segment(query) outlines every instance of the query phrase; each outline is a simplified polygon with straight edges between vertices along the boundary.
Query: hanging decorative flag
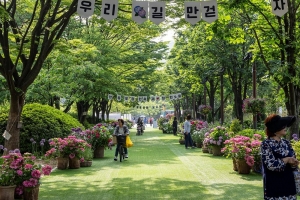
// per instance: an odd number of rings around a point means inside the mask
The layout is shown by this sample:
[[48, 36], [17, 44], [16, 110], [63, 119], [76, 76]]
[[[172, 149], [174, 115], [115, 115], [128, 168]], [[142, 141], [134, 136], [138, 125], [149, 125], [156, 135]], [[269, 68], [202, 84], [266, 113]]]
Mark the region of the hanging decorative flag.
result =
[[193, 25], [200, 21], [201, 19], [201, 11], [200, 13], [201, 6], [200, 2], [184, 2], [185, 8], [185, 20]]
[[160, 101], [160, 96], [156, 96], [155, 99], [156, 101]]
[[143, 106], [143, 109], [145, 109], [145, 106]]
[[180, 99], [182, 98], [182, 94], [181, 93], [177, 93], [177, 98]]
[[140, 106], [140, 109], [142, 109], [142, 106]]
[[138, 102], [142, 102], [143, 100], [143, 96], [138, 96]]
[[156, 106], [156, 110], [157, 109], [160, 107]]
[[117, 101], [121, 101], [122, 97], [121, 99], [121, 95], [117, 95]]
[[136, 109], [139, 109], [139, 106], [137, 104]]
[[112, 94], [108, 94], [108, 100], [112, 100], [113, 96]]
[[131, 102], [134, 102], [135, 101], [135, 97], [133, 96], [130, 97]]
[[143, 101], [146, 102], [147, 100], [147, 96], [143, 96]]
[[147, 20], [148, 14], [148, 2], [140, 1], [133, 1], [132, 8], [132, 19], [139, 24], [141, 24]]
[[84, 18], [87, 18], [93, 15], [95, 6], [95, 0], [78, 0], [77, 9], [77, 11], [78, 15], [79, 15]]
[[1, 135], [7, 140], [9, 140], [11, 138], [11, 134], [7, 131], [5, 130], [3, 134]]
[[161, 95], [161, 100], [164, 101], [166, 100], [166, 98], [164, 94], [162, 97]]
[[165, 2], [149, 2], [149, 20], [158, 25], [165, 20], [166, 11], [165, 4], [166, 6]]
[[117, 18], [118, 12], [118, 0], [102, 0], [102, 6], [101, 13], [101, 17], [108, 21], [110, 21], [116, 18]]
[[146, 109], [148, 109], [148, 106], [146, 106]]
[[169, 99], [172, 100], [173, 100], [173, 94], [171, 94], [170, 96], [169, 94]]
[[155, 101], [155, 96], [150, 96], [150, 100], [153, 101]]
[[129, 98], [128, 96], [124, 96], [124, 101], [127, 102]]
[[176, 100], [177, 100], [177, 94], [173, 94], [173, 99]]
[[211, 0], [213, 1], [202, 1], [201, 3], [202, 19], [207, 22], [209, 23], [213, 22], [218, 19], [218, 15], [217, 2], [216, 0]]
[[155, 109], [155, 106], [152, 106], [152, 109]]
[[280, 17], [281, 17], [288, 12], [288, 7], [287, 0], [271, 0], [272, 13]]

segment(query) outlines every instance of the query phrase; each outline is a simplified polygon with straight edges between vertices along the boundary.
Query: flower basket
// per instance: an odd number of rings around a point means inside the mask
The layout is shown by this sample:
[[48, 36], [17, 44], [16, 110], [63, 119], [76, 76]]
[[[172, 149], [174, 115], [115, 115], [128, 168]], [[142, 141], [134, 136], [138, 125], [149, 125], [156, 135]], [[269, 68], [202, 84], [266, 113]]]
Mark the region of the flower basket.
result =
[[14, 200], [14, 194], [16, 186], [16, 185], [12, 186], [0, 186], [0, 200]]
[[212, 109], [211, 106], [207, 105], [200, 105], [199, 108], [199, 112], [204, 115], [206, 115], [210, 113]]
[[69, 158], [67, 157], [58, 157], [57, 160], [57, 169], [64, 170], [68, 168], [69, 162]]
[[39, 184], [34, 187], [30, 188], [26, 188], [24, 191], [23, 200], [38, 200], [39, 194], [39, 188], [40, 184]]
[[248, 98], [243, 101], [243, 105], [242, 109], [244, 113], [250, 113], [255, 114], [264, 113], [265, 111], [265, 101], [264, 99], [256, 98]]
[[241, 174], [249, 174], [251, 170], [251, 168], [246, 162], [246, 160], [242, 159], [237, 159], [237, 165], [238, 173]]

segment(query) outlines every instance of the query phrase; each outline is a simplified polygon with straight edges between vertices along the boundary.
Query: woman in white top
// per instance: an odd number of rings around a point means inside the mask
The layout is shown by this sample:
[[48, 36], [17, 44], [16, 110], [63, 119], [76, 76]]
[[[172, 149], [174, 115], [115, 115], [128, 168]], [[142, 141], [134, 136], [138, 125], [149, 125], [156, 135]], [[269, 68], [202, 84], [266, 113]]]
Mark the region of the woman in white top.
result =
[[191, 115], [188, 114], [186, 118], [186, 121], [184, 123], [184, 128], [185, 144], [185, 148], [188, 149], [189, 143], [191, 147], [192, 145], [192, 148], [196, 148], [193, 146], [193, 142], [192, 140], [190, 130], [191, 132], [191, 125], [190, 121], [191, 119]]
[[[114, 134], [112, 135], [129, 135], [129, 131], [127, 126], [125, 125], [124, 124], [124, 120], [122, 119], [118, 119], [118, 127], [117, 125], [114, 131]], [[117, 147], [116, 147], [114, 160], [117, 161], [118, 152], [119, 146], [119, 144], [117, 144]], [[128, 158], [128, 151], [126, 147], [124, 147], [125, 157], [126, 158]]]

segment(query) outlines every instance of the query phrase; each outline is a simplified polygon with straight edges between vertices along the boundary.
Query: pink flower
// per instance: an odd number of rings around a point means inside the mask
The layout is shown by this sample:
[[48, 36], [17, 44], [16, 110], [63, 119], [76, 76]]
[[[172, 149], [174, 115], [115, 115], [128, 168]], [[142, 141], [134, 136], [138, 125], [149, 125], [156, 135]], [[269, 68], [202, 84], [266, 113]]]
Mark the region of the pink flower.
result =
[[50, 175], [52, 168], [51, 166], [47, 165], [43, 167], [42, 170], [44, 175]]
[[74, 155], [76, 154], [72, 153], [68, 155], [70, 156], [69, 157], [72, 159], [76, 156]]
[[32, 169], [33, 166], [30, 164], [26, 164], [25, 167], [25, 169], [30, 170], [28, 169]]
[[17, 170], [17, 174], [20, 176], [24, 175], [23, 174], [23, 171], [21, 170]]
[[35, 178], [40, 178], [41, 174], [40, 170], [33, 170], [31, 173], [32, 177]]

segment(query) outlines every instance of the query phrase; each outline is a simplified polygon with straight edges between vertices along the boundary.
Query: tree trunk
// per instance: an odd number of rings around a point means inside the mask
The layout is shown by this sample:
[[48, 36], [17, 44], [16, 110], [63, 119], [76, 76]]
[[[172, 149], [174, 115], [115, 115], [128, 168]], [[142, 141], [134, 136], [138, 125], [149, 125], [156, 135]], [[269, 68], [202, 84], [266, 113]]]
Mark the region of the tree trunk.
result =
[[20, 129], [16, 127], [21, 118], [21, 115], [24, 104], [24, 99], [25, 95], [24, 93], [20, 95], [20, 93], [16, 92], [11, 92], [10, 108], [9, 115], [7, 123], [6, 130], [10, 135], [11, 133], [11, 138], [8, 140], [5, 139], [5, 149], [6, 147], [8, 151], [5, 152], [9, 152], [10, 150], [19, 149], [20, 143], [19, 145], [20, 137]]

